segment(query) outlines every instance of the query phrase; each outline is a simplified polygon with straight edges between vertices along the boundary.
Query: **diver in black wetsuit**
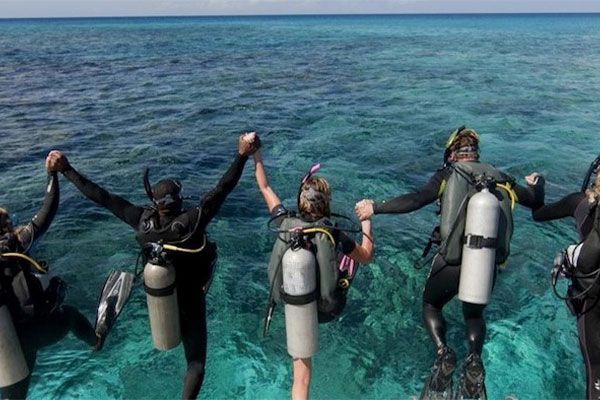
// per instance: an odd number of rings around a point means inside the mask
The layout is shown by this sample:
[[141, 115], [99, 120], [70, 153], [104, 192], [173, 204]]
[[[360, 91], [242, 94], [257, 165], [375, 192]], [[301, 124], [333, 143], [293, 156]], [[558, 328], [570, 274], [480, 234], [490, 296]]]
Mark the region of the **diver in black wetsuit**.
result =
[[[141, 245], [162, 240], [167, 243], [177, 242], [180, 246], [188, 248], [199, 248], [205, 240], [207, 226], [216, 215], [230, 192], [234, 189], [240, 178], [249, 155], [255, 152], [259, 145], [258, 137], [248, 134], [240, 136], [238, 151], [231, 165], [214, 189], [204, 196], [198, 206], [186, 210], [182, 209], [181, 184], [177, 181], [169, 179], [160, 181], [148, 190], [153, 204], [149, 207], [136, 206], [123, 198], [110, 193], [77, 172], [69, 163], [66, 157], [58, 151], [51, 152], [48, 156], [61, 172], [89, 199], [106, 208], [136, 231], [136, 238]], [[204, 378], [207, 346], [206, 307], [205, 299], [217, 256], [215, 243], [207, 242], [207, 246], [199, 253], [170, 253], [168, 256], [176, 271], [176, 286], [179, 306], [180, 326], [188, 369], [185, 377], [182, 397], [186, 399], [197, 398]]]
[[[600, 199], [600, 175], [596, 164], [595, 168], [597, 173], [595, 183], [589, 188], [585, 184], [582, 191], [572, 193], [554, 203], [546, 205], [533, 211], [532, 216], [535, 221], [547, 221], [570, 217], [575, 219], [577, 232], [583, 245], [579, 253], [576, 269], [578, 274], [594, 272], [600, 267], [599, 258], [600, 248], [599, 229], [597, 217], [598, 203]], [[586, 398], [591, 399], [600, 399], [600, 337], [599, 333], [600, 325], [600, 309], [598, 293], [583, 293], [589, 286], [585, 279], [578, 279], [573, 276], [572, 281], [568, 294], [567, 303], [572, 312], [576, 315], [580, 346], [586, 367]], [[595, 280], [598, 276], [594, 273], [590, 280]]]
[[58, 342], [69, 332], [73, 332], [81, 340], [99, 349], [104, 339], [99, 336], [85, 316], [72, 306], [62, 305], [67, 287], [62, 280], [43, 271], [45, 267], [28, 255], [31, 245], [47, 231], [56, 213], [59, 202], [59, 186], [56, 172], [49, 172], [48, 184], [43, 204], [41, 208], [28, 224], [14, 227], [7, 211], [0, 208], [0, 305], [7, 305], [17, 332], [25, 360], [31, 373], [25, 379], [12, 385], [0, 388], [1, 399], [21, 399], [27, 396], [31, 374], [35, 365], [38, 350]]
[[[501, 264], [508, 255], [510, 240], [512, 233], [512, 216], [510, 210], [510, 198], [515, 195], [519, 203], [532, 209], [542, 204], [544, 186], [528, 180], [529, 188], [515, 184], [513, 179], [487, 164], [479, 163], [479, 138], [475, 131], [463, 127], [455, 131], [448, 142], [444, 167], [436, 172], [426, 185], [416, 192], [403, 195], [381, 203], [366, 199], [356, 204], [356, 212], [362, 220], [376, 214], [408, 213], [441, 199], [441, 236], [437, 229], [437, 240], [442, 242], [440, 249], [433, 260], [432, 268], [426, 283], [423, 295], [423, 319], [425, 326], [437, 348], [437, 357], [428, 386], [430, 391], [421, 398], [446, 398], [452, 393], [452, 376], [456, 363], [456, 356], [446, 343], [446, 323], [441, 310], [458, 292], [460, 269], [460, 258], [451, 262], [446, 261], [451, 250], [454, 228], [465, 213], [456, 207], [445, 215], [446, 203], [460, 203], [469, 193], [457, 193], [450, 186], [461, 179], [457, 170], [466, 167], [484, 174], [495, 177], [498, 184], [495, 194], [502, 204], [508, 204], [508, 211], [499, 231], [496, 252], [496, 263]], [[485, 338], [486, 327], [483, 312], [486, 305], [463, 302], [462, 305], [469, 345], [469, 353], [463, 373], [459, 395], [468, 398], [480, 398], [485, 396], [483, 363], [480, 358]], [[462, 246], [462, 233], [457, 230], [458, 240], [454, 246]], [[450, 192], [456, 193], [453, 199]], [[447, 238], [443, 238], [445, 230]]]

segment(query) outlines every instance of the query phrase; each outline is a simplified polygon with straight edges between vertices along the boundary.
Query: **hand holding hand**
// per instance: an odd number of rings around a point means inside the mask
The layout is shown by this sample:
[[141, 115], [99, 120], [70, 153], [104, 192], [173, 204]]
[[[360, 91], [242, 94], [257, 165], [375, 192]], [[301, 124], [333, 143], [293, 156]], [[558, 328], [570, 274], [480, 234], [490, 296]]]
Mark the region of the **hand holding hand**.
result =
[[364, 199], [356, 203], [355, 207], [355, 211], [358, 218], [362, 221], [370, 219], [374, 213], [374, 206], [373, 208], [374, 201], [369, 199]]
[[535, 186], [543, 179], [542, 175], [536, 172], [534, 172], [529, 175], [525, 177], [525, 179], [528, 185], [531, 186]]
[[46, 168], [49, 172], [64, 172], [71, 167], [66, 156], [62, 152], [57, 150], [52, 150], [48, 155], [45, 162]]
[[251, 132], [249, 133], [245, 133], [240, 135], [238, 147], [239, 154], [245, 156], [249, 156], [256, 152], [261, 146], [260, 140], [258, 134], [255, 132]]

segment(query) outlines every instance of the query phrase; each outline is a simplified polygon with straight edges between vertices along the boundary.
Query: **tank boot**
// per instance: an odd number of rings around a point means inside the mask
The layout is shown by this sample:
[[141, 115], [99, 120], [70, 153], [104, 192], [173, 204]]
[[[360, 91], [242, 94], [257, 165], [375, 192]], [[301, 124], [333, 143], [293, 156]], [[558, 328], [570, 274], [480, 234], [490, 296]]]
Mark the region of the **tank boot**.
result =
[[426, 384], [420, 396], [420, 400], [435, 400], [452, 399], [452, 376], [456, 366], [456, 356], [454, 352], [451, 348], [445, 346], [438, 349], [437, 356]]
[[472, 353], [466, 358], [460, 381], [457, 399], [461, 400], [476, 399], [487, 400], [487, 395], [485, 385], [485, 373], [482, 360], [479, 355]]

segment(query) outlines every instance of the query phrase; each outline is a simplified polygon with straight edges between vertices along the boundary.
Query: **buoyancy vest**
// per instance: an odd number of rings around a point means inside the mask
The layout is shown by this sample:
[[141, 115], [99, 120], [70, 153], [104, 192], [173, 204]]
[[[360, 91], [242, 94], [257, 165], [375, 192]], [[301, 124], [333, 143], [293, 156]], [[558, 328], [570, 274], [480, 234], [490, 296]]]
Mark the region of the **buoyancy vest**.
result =
[[[48, 315], [62, 304], [66, 293], [66, 285], [59, 277], [52, 277], [48, 280], [46, 276], [33, 272], [31, 265], [22, 260], [11, 257], [4, 257], [0, 256], [0, 292], [10, 311], [13, 318], [16, 322], [29, 319], [43, 317]], [[25, 253], [23, 248], [15, 234], [5, 234], [0, 239], [0, 253]], [[42, 280], [48, 281], [43, 285]]]
[[156, 243], [161, 242], [167, 244], [179, 245], [191, 248], [201, 246], [203, 241], [203, 235], [195, 235], [199, 227], [201, 213], [201, 209], [198, 209], [196, 218], [192, 218], [191, 213], [185, 212], [174, 218], [163, 226], [159, 226], [159, 218], [158, 211], [151, 208], [145, 210], [142, 215], [136, 233], [136, 238], [139, 244], [143, 245], [147, 243]]
[[441, 204], [441, 217], [440, 232], [442, 243], [439, 252], [448, 264], [458, 265], [461, 263], [463, 240], [466, 218], [466, 213], [468, 201], [477, 191], [474, 184], [476, 178], [483, 175], [493, 178], [500, 185], [491, 191], [500, 201], [500, 216], [496, 252], [496, 263], [501, 264], [505, 262], [510, 252], [510, 242], [513, 232], [513, 224], [510, 193], [508, 192], [514, 184], [514, 180], [489, 164], [477, 162], [456, 162], [452, 164], [453, 170], [446, 183], [442, 183]]
[[[217, 245], [212, 241], [208, 240], [206, 233], [200, 231], [201, 208], [197, 208], [197, 213], [184, 212], [171, 220], [163, 226], [160, 226], [158, 211], [150, 207], [143, 212], [136, 233], [136, 239], [141, 246], [151, 243], [174, 245], [181, 248], [193, 250], [204, 247], [202, 251], [194, 253], [190, 253], [174, 251], [168, 251], [166, 255], [166, 261], [172, 264], [177, 269], [177, 280], [182, 285], [197, 286], [197, 278], [201, 280], [201, 284], [205, 286], [210, 283], [215, 266], [217, 255]], [[187, 277], [193, 278], [188, 282]]]
[[[329, 315], [340, 313], [345, 303], [340, 297], [340, 292], [338, 285], [339, 272], [337, 261], [336, 243], [332, 243], [332, 235], [321, 232], [304, 233], [306, 243], [315, 256], [317, 263], [318, 301], [318, 310], [320, 314]], [[291, 233], [281, 232], [274, 244], [268, 267], [268, 275], [272, 290], [273, 300], [277, 303], [281, 303], [280, 289], [282, 285], [282, 271], [281, 264], [284, 254], [291, 246]], [[306, 222], [299, 218], [290, 216], [284, 218], [280, 226], [280, 231], [287, 231], [297, 228], [306, 228], [315, 227], [323, 228], [335, 226], [329, 219], [325, 218], [312, 222]], [[320, 317], [323, 321], [329, 319]]]

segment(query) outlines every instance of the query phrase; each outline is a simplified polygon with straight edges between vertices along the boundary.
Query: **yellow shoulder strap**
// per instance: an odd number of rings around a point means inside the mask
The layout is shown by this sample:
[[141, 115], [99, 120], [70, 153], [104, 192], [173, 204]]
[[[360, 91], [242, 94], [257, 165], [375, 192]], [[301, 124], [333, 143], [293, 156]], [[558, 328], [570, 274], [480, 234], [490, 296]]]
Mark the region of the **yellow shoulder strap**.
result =
[[446, 187], [447, 183], [447, 181], [445, 179], [441, 181], [440, 187], [438, 193], [438, 198], [442, 198], [441, 197]]
[[0, 253], [0, 257], [17, 258], [23, 259], [24, 260], [30, 263], [35, 269], [44, 274], [48, 272], [48, 271], [41, 266], [37, 261], [30, 257], [24, 254], [15, 252], [13, 253]]
[[505, 190], [508, 194], [511, 200], [511, 209], [514, 209], [516, 202], [518, 202], [518, 197], [516, 193], [510, 184], [509, 182], [502, 184], [497, 184], [496, 186]]

